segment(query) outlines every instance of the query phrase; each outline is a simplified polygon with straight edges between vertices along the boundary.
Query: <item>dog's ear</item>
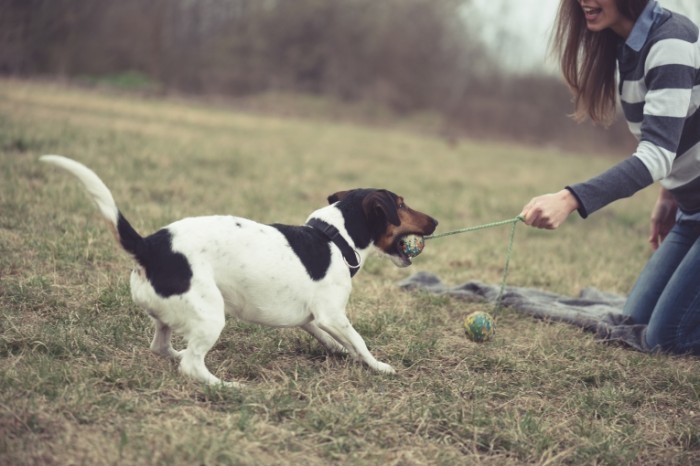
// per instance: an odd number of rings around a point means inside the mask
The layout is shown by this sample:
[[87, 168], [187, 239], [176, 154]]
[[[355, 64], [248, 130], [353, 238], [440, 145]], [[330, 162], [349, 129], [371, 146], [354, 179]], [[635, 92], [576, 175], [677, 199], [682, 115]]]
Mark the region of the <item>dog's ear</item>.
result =
[[341, 200], [346, 197], [349, 192], [350, 191], [340, 191], [333, 194], [329, 195], [327, 199], [329, 204], [332, 204]]
[[381, 221], [388, 222], [397, 226], [401, 224], [398, 214], [396, 202], [396, 196], [392, 193], [386, 190], [375, 190], [368, 194], [363, 200], [362, 204], [366, 217], [371, 221]]

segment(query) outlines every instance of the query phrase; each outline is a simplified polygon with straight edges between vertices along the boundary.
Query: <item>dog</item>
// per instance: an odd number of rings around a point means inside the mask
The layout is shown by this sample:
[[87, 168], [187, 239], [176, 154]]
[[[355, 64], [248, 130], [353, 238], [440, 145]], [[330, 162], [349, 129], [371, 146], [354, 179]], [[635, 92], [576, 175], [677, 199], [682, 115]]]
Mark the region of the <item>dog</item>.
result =
[[[408, 267], [412, 260], [398, 247], [400, 239], [409, 234], [425, 236], [433, 233], [438, 223], [433, 217], [409, 208], [401, 197], [385, 189], [356, 189], [338, 192], [328, 197], [328, 205], [311, 213], [304, 225], [261, 224], [248, 219], [232, 216], [187, 217], [164, 227], [147, 237], [141, 237], [120, 212], [109, 189], [94, 172], [79, 162], [57, 155], [44, 155], [40, 160], [66, 170], [82, 182], [111, 228], [118, 242], [137, 261], [130, 278], [131, 298], [154, 320], [155, 332], [150, 348], [155, 354], [179, 361], [179, 369], [182, 374], [207, 384], [240, 387], [239, 382], [224, 382], [210, 372], [205, 363], [205, 356], [218, 340], [224, 326], [226, 314], [251, 322], [277, 327], [300, 327], [312, 335], [330, 352], [345, 352], [378, 372], [395, 373], [391, 365], [376, 360], [347, 317], [346, 307], [352, 287], [351, 279], [362, 267], [372, 247], [389, 256], [397, 267]], [[184, 337], [186, 348], [177, 352], [170, 343], [173, 332]]]

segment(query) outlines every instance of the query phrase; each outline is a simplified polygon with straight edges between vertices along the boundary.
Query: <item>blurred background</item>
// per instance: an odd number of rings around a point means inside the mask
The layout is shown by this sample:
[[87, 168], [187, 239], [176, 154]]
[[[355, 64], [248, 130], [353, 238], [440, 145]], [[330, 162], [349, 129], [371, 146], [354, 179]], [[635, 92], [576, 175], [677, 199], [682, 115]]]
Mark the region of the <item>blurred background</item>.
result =
[[[515, 1], [501, 0], [1, 0], [0, 5], [0, 77], [56, 79], [87, 86], [110, 86], [151, 95], [203, 96], [221, 102], [290, 111], [288, 96], [310, 96], [334, 103], [339, 115], [344, 107], [362, 108], [360, 117], [432, 115], [439, 123], [436, 128], [451, 144], [464, 137], [498, 138], [522, 142], [624, 154], [634, 145], [621, 118], [606, 131], [566, 118], [572, 110], [569, 93], [559, 76], [556, 63], [548, 55], [548, 40], [559, 0]], [[699, 20], [700, 2], [693, 0], [661, 0], [662, 5]]]

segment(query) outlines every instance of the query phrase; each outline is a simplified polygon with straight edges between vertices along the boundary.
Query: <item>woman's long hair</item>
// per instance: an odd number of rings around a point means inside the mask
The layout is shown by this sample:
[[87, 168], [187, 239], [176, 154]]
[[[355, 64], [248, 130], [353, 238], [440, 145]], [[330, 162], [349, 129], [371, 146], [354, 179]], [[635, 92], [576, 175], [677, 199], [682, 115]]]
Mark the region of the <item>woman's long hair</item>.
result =
[[[575, 111], [571, 116], [577, 121], [582, 121], [589, 117], [593, 121], [607, 126], [614, 120], [616, 109], [616, 89], [615, 80], [617, 43], [622, 39], [609, 28], [599, 32], [592, 32], [587, 29], [583, 10], [578, 0], [561, 0], [552, 37], [552, 50], [559, 58], [562, 73], [574, 96]], [[649, 0], [615, 0], [621, 14], [634, 21], [640, 16]]]

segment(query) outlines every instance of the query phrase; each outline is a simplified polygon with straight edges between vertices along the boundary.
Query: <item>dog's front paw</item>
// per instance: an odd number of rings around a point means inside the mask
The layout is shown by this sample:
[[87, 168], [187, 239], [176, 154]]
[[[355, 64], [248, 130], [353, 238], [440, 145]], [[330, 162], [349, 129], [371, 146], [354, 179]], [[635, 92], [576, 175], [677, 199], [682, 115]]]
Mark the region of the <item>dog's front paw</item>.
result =
[[395, 374], [396, 370], [390, 365], [385, 363], [379, 362], [377, 362], [373, 367], [373, 369], [386, 374]]

